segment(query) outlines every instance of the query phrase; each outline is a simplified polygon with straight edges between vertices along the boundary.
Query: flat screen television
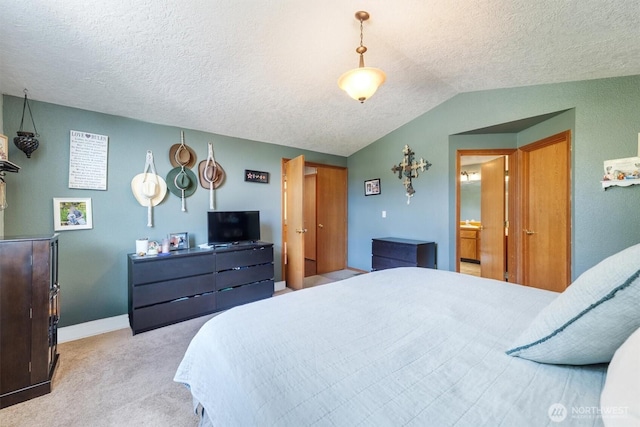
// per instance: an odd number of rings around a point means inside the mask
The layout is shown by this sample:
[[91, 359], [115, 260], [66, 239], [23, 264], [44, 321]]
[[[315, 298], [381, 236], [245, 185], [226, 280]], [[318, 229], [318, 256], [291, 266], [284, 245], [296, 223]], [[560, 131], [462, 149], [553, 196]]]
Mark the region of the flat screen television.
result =
[[209, 245], [229, 244], [256, 241], [260, 240], [260, 222], [259, 211], [208, 211], [208, 241]]

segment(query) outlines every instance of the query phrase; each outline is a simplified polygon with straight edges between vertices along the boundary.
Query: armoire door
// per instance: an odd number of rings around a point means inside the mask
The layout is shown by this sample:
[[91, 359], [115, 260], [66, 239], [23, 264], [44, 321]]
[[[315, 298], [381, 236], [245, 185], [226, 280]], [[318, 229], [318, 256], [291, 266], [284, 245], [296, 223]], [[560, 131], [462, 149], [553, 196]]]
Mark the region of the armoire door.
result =
[[347, 169], [343, 168], [314, 165], [317, 169], [316, 205], [317, 219], [317, 230], [316, 238], [317, 242], [316, 257], [317, 274], [346, 269], [347, 233]]
[[521, 284], [559, 292], [563, 291], [571, 282], [571, 220], [570, 187], [571, 176], [570, 159], [570, 131], [566, 131], [520, 148], [522, 191], [522, 229], [520, 233], [522, 251]]

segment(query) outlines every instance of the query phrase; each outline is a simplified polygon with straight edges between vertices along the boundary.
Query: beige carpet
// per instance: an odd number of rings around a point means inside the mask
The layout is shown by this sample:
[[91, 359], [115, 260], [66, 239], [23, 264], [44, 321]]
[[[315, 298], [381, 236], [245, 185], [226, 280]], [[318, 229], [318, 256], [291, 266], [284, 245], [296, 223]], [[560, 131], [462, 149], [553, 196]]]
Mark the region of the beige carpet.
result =
[[[214, 315], [209, 315], [132, 336], [131, 329], [124, 329], [59, 345], [60, 361], [54, 377], [52, 393], [0, 410], [0, 427], [38, 427], [87, 426], [91, 427], [140, 426], [166, 427], [197, 426], [198, 418], [193, 414], [191, 396], [186, 387], [173, 381], [174, 374], [191, 339], [203, 324]], [[315, 286], [344, 278], [359, 273], [351, 269], [309, 279]]]
[[[332, 272], [325, 273], [320, 275], [309, 276], [304, 278], [303, 289], [345, 279], [363, 273], [362, 271], [350, 269], [345, 269]], [[284, 293], [291, 292], [294, 290], [290, 288], [286, 288], [275, 293], [275, 295], [280, 295]]]

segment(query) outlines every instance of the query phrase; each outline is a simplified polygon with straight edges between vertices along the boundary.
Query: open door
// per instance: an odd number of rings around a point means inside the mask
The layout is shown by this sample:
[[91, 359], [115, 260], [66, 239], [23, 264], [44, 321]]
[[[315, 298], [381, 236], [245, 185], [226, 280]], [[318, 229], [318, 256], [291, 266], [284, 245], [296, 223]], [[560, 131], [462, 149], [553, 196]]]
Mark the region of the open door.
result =
[[304, 278], [304, 235], [305, 231], [304, 224], [304, 173], [305, 161], [304, 156], [300, 156], [285, 162], [284, 188], [285, 218], [284, 224], [286, 240], [285, 253], [285, 278], [287, 286], [292, 289], [298, 290], [303, 288]]
[[482, 182], [481, 187], [481, 208], [482, 228], [480, 234], [480, 254], [481, 276], [504, 281], [506, 269], [505, 244], [505, 155], [482, 164], [481, 169]]

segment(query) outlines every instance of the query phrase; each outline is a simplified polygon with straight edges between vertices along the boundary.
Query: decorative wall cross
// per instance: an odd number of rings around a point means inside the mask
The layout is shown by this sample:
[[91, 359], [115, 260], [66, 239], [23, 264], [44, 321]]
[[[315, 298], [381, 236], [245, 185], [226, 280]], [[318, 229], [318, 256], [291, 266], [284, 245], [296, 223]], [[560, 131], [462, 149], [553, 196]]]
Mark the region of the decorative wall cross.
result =
[[403, 185], [405, 186], [407, 199], [407, 204], [409, 204], [411, 198], [414, 195], [415, 191], [412, 185], [412, 179], [419, 176], [418, 170], [423, 171], [428, 170], [432, 164], [422, 158], [418, 162], [415, 160], [414, 153], [408, 145], [404, 145], [403, 152], [404, 156], [402, 160], [398, 165], [394, 165], [391, 171], [394, 173], [398, 172], [398, 178], [401, 180], [404, 174], [404, 178]]

